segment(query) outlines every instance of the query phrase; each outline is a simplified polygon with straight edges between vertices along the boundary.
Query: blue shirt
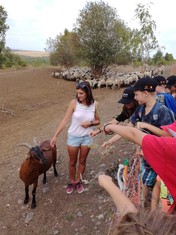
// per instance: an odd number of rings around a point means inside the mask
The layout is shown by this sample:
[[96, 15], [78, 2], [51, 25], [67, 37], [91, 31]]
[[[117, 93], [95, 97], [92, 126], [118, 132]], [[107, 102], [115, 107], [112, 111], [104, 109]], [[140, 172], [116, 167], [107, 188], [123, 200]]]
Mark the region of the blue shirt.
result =
[[166, 94], [168, 93], [160, 92], [162, 93], [158, 93], [156, 99], [157, 100], [161, 102], [167, 106], [165, 107], [167, 107], [171, 110], [172, 110], [176, 118], [176, 101], [172, 95], [170, 94]]
[[[138, 121], [147, 123], [157, 127], [160, 128], [160, 126], [162, 126], [170, 124], [174, 122], [174, 115], [172, 111], [165, 106], [165, 105], [158, 101], [157, 100], [153, 107], [148, 114], [145, 115], [145, 105], [142, 105], [137, 108], [131, 117], [130, 120], [133, 125], [135, 125]], [[153, 170], [146, 160], [143, 159], [143, 164], [145, 168], [148, 168], [148, 170]], [[147, 132], [149, 132], [148, 129]]]
[[130, 120], [133, 125], [138, 121], [145, 122], [160, 128], [160, 126], [166, 125], [170, 124], [174, 122], [174, 117], [173, 112], [164, 105], [161, 103], [157, 101], [153, 107], [148, 114], [145, 115], [145, 105], [142, 105], [137, 108], [131, 117]]

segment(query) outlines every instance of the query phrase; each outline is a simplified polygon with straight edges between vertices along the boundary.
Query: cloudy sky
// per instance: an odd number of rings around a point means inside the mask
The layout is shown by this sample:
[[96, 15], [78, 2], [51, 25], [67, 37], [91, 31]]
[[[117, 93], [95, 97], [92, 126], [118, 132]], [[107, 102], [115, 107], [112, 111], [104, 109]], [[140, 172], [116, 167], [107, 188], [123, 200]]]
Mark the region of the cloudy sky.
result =
[[[22, 0], [0, 0], [0, 3], [4, 8], [8, 15], [7, 23], [10, 27], [6, 34], [6, 45], [12, 49], [31, 50], [43, 51], [46, 46], [46, 40], [49, 38], [55, 38], [57, 34], [63, 33], [65, 28], [72, 30], [81, 9], [83, 9], [86, 4], [87, 0], [32, 0], [28, 1]], [[130, 28], [134, 28], [138, 27], [137, 21], [134, 18], [134, 11], [138, 3], [142, 3], [146, 5], [147, 3], [152, 2], [151, 11], [152, 18], [156, 23], [157, 29], [155, 34], [158, 40], [160, 45], [165, 47], [164, 53], [168, 52], [174, 55], [176, 59], [176, 35], [175, 4], [175, 0], [124, 0], [104, 0], [104, 2], [108, 3], [111, 7], [116, 8], [118, 16], [125, 21]]]

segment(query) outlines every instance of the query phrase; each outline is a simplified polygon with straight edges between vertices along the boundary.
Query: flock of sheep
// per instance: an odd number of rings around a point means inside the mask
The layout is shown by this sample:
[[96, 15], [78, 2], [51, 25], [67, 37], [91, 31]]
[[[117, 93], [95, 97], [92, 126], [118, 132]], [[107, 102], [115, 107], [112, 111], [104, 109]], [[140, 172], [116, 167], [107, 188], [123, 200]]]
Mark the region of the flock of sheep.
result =
[[92, 75], [91, 70], [90, 68], [86, 68], [74, 67], [70, 69], [66, 69], [58, 72], [54, 72], [52, 73], [52, 77], [57, 78], [62, 78], [66, 80], [79, 82], [84, 81], [88, 81], [92, 89], [101, 88], [105, 87], [106, 88], [117, 89], [128, 86], [133, 85], [141, 78], [145, 76], [148, 76], [153, 77], [157, 75], [162, 75], [164, 70], [164, 67], [160, 67], [154, 70], [145, 69], [143, 72], [139, 71], [132, 72], [128, 73], [119, 73], [112, 69], [106, 69], [106, 71], [104, 71], [102, 75], [96, 76]]

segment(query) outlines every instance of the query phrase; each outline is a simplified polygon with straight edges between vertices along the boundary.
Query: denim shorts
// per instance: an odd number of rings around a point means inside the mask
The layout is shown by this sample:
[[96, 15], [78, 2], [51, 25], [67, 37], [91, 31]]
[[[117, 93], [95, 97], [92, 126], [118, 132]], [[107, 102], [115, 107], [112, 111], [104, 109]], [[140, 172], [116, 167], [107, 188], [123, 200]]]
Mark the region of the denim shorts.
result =
[[93, 144], [93, 140], [92, 137], [91, 139], [89, 135], [81, 136], [82, 137], [75, 136], [68, 134], [67, 145], [75, 147], [78, 147], [83, 145], [86, 146], [90, 146]]

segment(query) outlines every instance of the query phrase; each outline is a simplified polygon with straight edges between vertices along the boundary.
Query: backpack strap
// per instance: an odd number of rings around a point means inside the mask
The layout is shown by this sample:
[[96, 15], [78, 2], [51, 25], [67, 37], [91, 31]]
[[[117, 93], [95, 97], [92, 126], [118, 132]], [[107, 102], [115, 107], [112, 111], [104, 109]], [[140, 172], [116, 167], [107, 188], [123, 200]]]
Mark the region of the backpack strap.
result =
[[166, 105], [165, 97], [165, 93], [161, 93], [156, 96], [156, 100], [160, 102], [165, 105]]
[[155, 108], [153, 113], [153, 117], [156, 121], [156, 117], [158, 119], [157, 117], [159, 108], [162, 106], [166, 106], [168, 109], [169, 114], [173, 122], [175, 119], [175, 117], [173, 111], [170, 109], [165, 105], [160, 102], [157, 102], [155, 106]]
[[138, 118], [137, 123], [138, 121], [142, 122], [143, 120], [145, 108], [145, 105], [141, 105], [138, 109]]
[[[155, 103], [155, 105], [153, 111], [153, 119], [156, 120], [158, 119], [158, 112], [160, 108], [160, 107], [164, 105], [165, 106], [164, 104], [158, 101]], [[145, 108], [145, 105], [141, 105], [138, 111], [138, 113], [139, 121], [141, 121], [142, 123], [143, 120]], [[174, 114], [169, 108], [169, 112], [171, 119], [172, 117], [173, 122], [175, 119]]]

